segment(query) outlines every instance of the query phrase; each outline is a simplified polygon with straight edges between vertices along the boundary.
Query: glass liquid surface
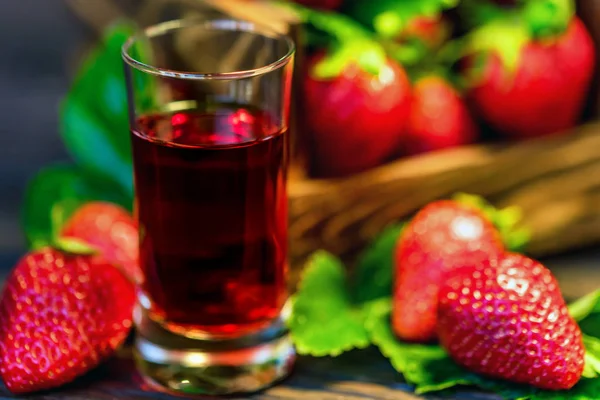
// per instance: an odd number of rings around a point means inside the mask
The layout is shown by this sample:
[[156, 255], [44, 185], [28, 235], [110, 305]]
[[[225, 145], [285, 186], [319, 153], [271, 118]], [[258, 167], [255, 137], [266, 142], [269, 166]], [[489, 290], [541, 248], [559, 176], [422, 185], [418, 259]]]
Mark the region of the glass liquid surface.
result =
[[132, 132], [137, 209], [140, 226], [140, 257], [145, 279], [141, 289], [150, 300], [151, 317], [175, 333], [234, 337], [258, 329], [277, 317], [286, 299], [287, 243], [287, 210], [286, 175], [288, 158], [287, 133], [276, 130], [264, 115], [244, 109], [223, 109], [209, 114], [190, 111], [142, 117], [138, 121], [138, 129]]

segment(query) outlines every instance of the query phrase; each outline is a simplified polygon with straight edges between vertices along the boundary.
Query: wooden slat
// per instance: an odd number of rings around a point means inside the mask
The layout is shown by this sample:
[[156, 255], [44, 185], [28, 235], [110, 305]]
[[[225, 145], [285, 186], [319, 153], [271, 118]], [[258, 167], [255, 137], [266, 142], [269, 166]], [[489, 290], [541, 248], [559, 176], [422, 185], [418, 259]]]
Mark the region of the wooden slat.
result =
[[349, 178], [332, 180], [317, 180], [295, 179], [290, 184], [290, 232], [294, 264], [299, 265], [318, 246], [349, 259], [389, 223], [408, 217], [426, 203], [461, 191], [483, 195], [498, 206], [517, 205], [524, 211], [523, 225], [530, 227], [533, 235], [528, 251], [537, 258], [600, 242], [600, 141], [600, 124], [590, 124], [565, 134], [525, 142], [504, 145], [482, 144], [403, 159]]

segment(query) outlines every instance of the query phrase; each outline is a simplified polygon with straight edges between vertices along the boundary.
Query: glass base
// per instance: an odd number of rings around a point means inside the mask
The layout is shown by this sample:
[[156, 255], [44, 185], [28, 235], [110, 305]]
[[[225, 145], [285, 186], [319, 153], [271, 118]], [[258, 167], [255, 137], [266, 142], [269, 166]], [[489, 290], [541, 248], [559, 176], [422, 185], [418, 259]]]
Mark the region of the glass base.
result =
[[211, 340], [207, 339], [194, 339], [174, 334], [150, 319], [141, 307], [134, 313], [138, 330], [134, 348], [137, 367], [146, 382], [155, 389], [181, 396], [208, 395], [224, 395], [250, 393], [262, 390], [285, 378], [291, 371], [296, 357], [294, 348], [282, 319], [276, 320], [268, 327], [251, 335], [232, 339]]

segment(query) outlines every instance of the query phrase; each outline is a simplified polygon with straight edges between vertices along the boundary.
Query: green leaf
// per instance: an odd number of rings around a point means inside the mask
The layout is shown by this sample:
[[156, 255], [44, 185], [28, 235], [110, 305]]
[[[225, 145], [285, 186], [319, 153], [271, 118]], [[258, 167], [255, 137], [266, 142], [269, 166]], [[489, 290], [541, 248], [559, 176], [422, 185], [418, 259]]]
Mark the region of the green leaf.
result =
[[600, 376], [600, 339], [591, 336], [585, 335], [583, 337], [584, 346], [586, 350], [585, 357], [585, 367], [584, 371], [583, 376], [587, 378], [596, 378]]
[[[528, 28], [521, 17], [515, 13], [505, 14], [502, 18], [494, 19], [487, 23], [470, 32], [466, 38], [465, 55], [474, 54], [496, 54], [508, 72], [515, 74], [520, 64], [522, 50], [531, 40], [531, 35]], [[477, 76], [472, 78], [476, 80]]]
[[92, 175], [73, 165], [64, 165], [60, 164], [43, 169], [31, 180], [26, 191], [22, 217], [23, 228], [30, 248], [38, 248], [53, 243], [60, 229], [75, 209], [87, 201], [96, 200], [105, 200], [115, 202], [131, 210], [132, 199], [121, 192], [121, 188], [108, 181]]
[[381, 298], [391, 296], [393, 275], [394, 251], [399, 238], [405, 225], [394, 225], [384, 230], [366, 249], [359, 258], [353, 278], [353, 298], [356, 303], [362, 303]]
[[104, 36], [101, 44], [87, 57], [61, 106], [60, 115], [60, 129], [65, 145], [77, 163], [86, 169], [115, 181], [129, 194], [133, 194], [133, 185], [127, 98], [123, 62], [121, 58], [121, 47], [125, 41], [135, 30], [132, 24], [122, 22], [110, 27]]
[[600, 290], [597, 290], [583, 297], [568, 306], [571, 315], [578, 323], [583, 333], [593, 337], [600, 338]]
[[371, 338], [372, 343], [376, 345], [384, 356], [388, 358], [395, 369], [403, 375], [407, 382], [414, 385], [416, 393], [423, 393], [443, 390], [460, 385], [466, 385], [470, 383], [469, 376], [470, 374], [453, 362], [446, 352], [438, 345], [427, 345], [407, 343], [400, 340], [394, 335], [390, 323], [391, 300], [389, 298], [379, 300], [374, 304], [368, 306], [370, 313], [366, 319], [365, 326]]
[[583, 320], [593, 314], [600, 312], [600, 289], [590, 293], [571, 303], [568, 307], [570, 315], [578, 322]]
[[324, 80], [334, 78], [340, 75], [347, 65], [355, 63], [363, 70], [377, 76], [387, 63], [387, 56], [385, 50], [375, 39], [372, 34], [350, 18], [344, 15], [332, 12], [320, 11], [305, 7], [296, 4], [292, 6], [305, 23], [314, 28], [329, 35], [330, 39], [327, 53], [314, 67], [310, 72], [313, 77]]
[[543, 38], [562, 34], [568, 27], [575, 13], [575, 5], [573, 0], [528, 0], [524, 5], [524, 17], [528, 24], [531, 34], [537, 38]]
[[293, 308], [291, 317], [288, 323], [291, 335], [299, 354], [307, 354], [315, 356], [334, 356], [355, 348], [365, 348], [370, 344], [367, 333], [363, 324], [363, 315], [360, 309], [353, 309], [347, 287], [346, 275], [344, 267], [338, 259], [326, 252], [320, 251], [313, 255], [305, 268], [304, 275], [297, 292], [292, 299]]
[[98, 250], [91, 246], [86, 242], [80, 239], [71, 237], [56, 237], [53, 242], [54, 247], [64, 252], [73, 254], [88, 255], [94, 254], [98, 252]]

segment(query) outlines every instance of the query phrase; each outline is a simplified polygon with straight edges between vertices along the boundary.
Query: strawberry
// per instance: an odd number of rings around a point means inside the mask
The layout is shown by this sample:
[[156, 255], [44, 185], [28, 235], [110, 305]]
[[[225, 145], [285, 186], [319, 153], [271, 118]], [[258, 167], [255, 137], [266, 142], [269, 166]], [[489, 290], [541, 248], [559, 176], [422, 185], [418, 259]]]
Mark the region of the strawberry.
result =
[[317, 174], [330, 177], [342, 176], [360, 172], [383, 163], [394, 152], [401, 141], [410, 104], [410, 83], [403, 68], [390, 60], [386, 60], [375, 74], [362, 68], [358, 62], [351, 62], [345, 65], [337, 76], [325, 78], [320, 78], [315, 70], [324, 56], [320, 55], [309, 60], [307, 73], [304, 78], [304, 108], [307, 126], [312, 138]]
[[311, 152], [311, 174], [329, 177], [336, 177], [360, 172], [384, 162], [393, 154], [401, 141], [410, 104], [410, 83], [406, 73], [402, 67], [389, 59], [383, 47], [374, 39], [373, 35], [347, 16], [334, 13], [325, 13], [305, 8], [297, 10], [307, 23], [313, 47], [317, 46], [318, 51], [309, 58], [303, 71], [302, 96], [305, 133], [304, 137]]
[[54, 388], [71, 381], [96, 366], [124, 342], [132, 325], [131, 317], [135, 300], [134, 286], [119, 271], [99, 255], [67, 255], [51, 248], [46, 247], [23, 256], [6, 281], [0, 302], [0, 373], [8, 389], [14, 393], [24, 393]]
[[519, 383], [529, 384], [543, 389], [558, 390], [569, 389], [575, 385], [582, 375], [584, 364], [584, 350], [581, 331], [569, 313], [562, 297], [556, 280], [548, 269], [539, 263], [522, 255], [511, 253], [497, 259], [492, 258], [481, 265], [456, 269], [441, 288], [438, 315], [438, 332], [441, 343], [457, 363], [475, 372]]
[[73, 237], [84, 241], [101, 252], [105, 259], [115, 265], [120, 267], [133, 282], [141, 282], [142, 276], [139, 264], [138, 235], [138, 226], [134, 218], [124, 209], [117, 205], [105, 202], [89, 202], [75, 211], [63, 228], [62, 237]]
[[501, 238], [495, 227], [479, 209], [451, 200], [444, 200], [431, 203], [418, 212], [406, 227], [397, 244], [395, 256], [395, 279], [393, 297], [392, 327], [399, 338], [408, 341], [425, 342], [435, 339], [436, 333], [438, 293], [447, 273], [455, 268], [466, 265], [475, 265], [493, 256], [502, 254], [504, 250]]
[[475, 32], [471, 39], [471, 49], [476, 56], [469, 57], [463, 66], [463, 73], [466, 79], [471, 81], [468, 97], [482, 118], [501, 133], [514, 139], [522, 139], [541, 136], [567, 130], [575, 125], [581, 113], [594, 68], [595, 54], [593, 42], [581, 20], [575, 17], [569, 22], [563, 32], [549, 36], [534, 36], [533, 32], [544, 32], [538, 21], [532, 22], [534, 28], [529, 29], [526, 24], [500, 20], [494, 20]]
[[430, 75], [418, 80], [414, 86], [406, 136], [406, 151], [410, 154], [414, 154], [458, 146], [474, 142], [477, 135], [477, 128], [460, 94], [441, 76]]

